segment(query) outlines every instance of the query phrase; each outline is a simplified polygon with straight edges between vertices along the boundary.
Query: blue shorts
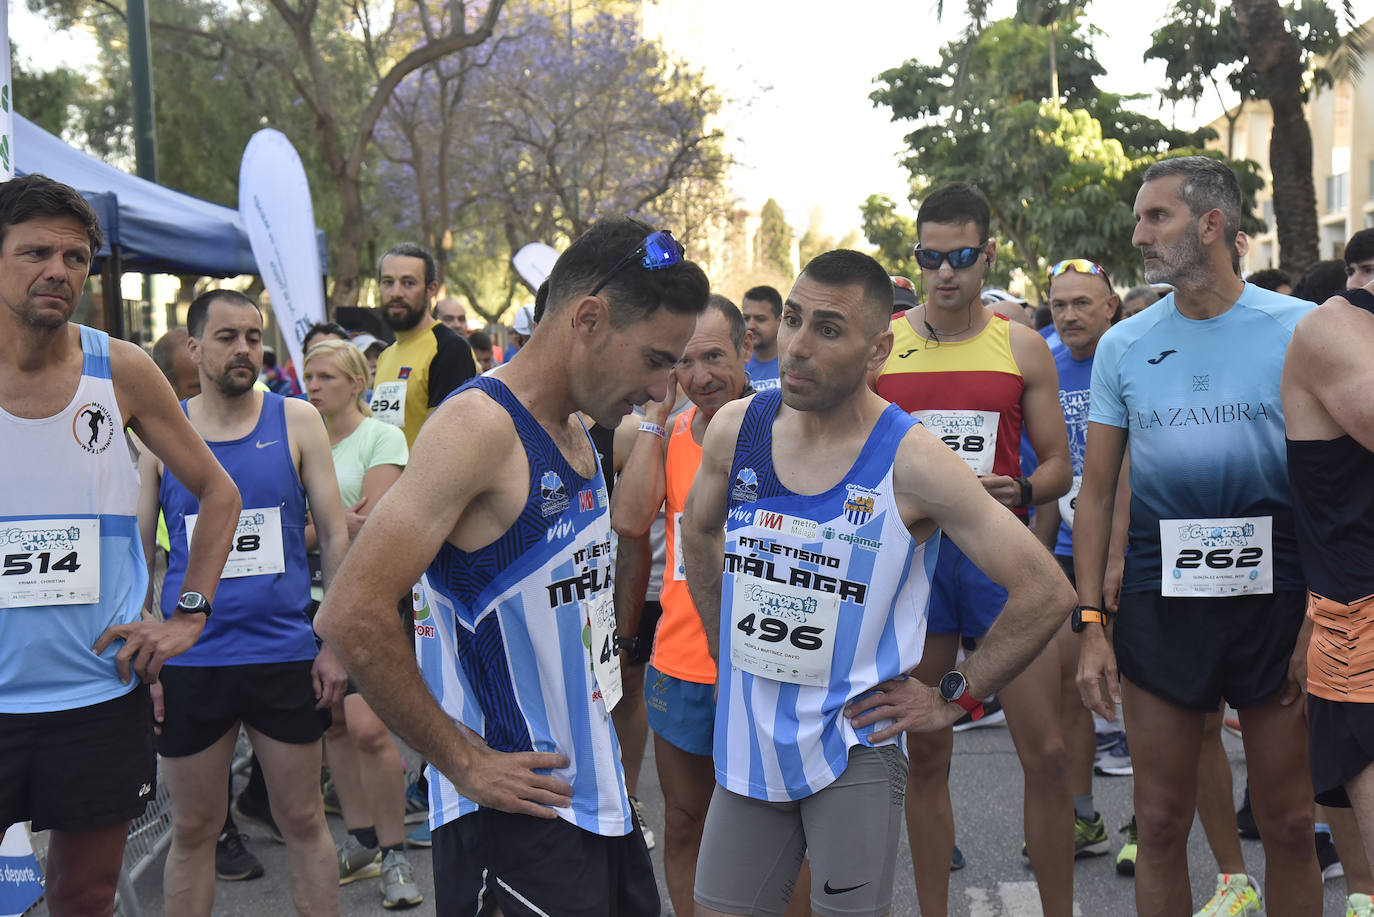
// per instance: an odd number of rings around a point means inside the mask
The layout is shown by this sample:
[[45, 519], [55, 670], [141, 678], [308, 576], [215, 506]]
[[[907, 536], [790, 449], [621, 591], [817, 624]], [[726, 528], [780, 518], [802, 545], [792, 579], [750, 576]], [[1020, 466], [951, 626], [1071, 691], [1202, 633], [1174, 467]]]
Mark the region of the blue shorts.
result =
[[981, 639], [1000, 614], [1008, 598], [1008, 593], [973, 564], [950, 538], [941, 538], [935, 574], [931, 587], [927, 629], [929, 633], [959, 635], [967, 639]]
[[689, 682], [661, 673], [650, 664], [646, 669], [644, 692], [648, 723], [653, 732], [677, 748], [692, 754], [706, 756], [712, 755], [715, 717], [715, 685]]

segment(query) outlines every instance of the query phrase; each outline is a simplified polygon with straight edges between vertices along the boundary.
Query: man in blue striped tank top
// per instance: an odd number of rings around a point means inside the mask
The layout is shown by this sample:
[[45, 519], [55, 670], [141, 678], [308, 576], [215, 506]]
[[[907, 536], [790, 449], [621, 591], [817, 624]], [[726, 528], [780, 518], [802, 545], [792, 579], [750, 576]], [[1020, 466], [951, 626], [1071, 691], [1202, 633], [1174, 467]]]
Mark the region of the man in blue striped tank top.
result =
[[[707, 430], [701, 463], [682, 522], [687, 578], [719, 667], [714, 750], [717, 784], [707, 818], [694, 891], [699, 914], [782, 914], [804, 855], [811, 859], [811, 910], [819, 915], [885, 914], [889, 911], [907, 771], [903, 732], [947, 728], [966, 711], [981, 716], [978, 700], [998, 690], [1043, 649], [1073, 604], [1073, 592], [1048, 553], [981, 485], [965, 463], [917, 420], [868, 389], [865, 376], [883, 366], [891, 349], [891, 282], [881, 264], [855, 251], [833, 251], [811, 260], [784, 303], [779, 343], [781, 389], [722, 407]], [[928, 597], [942, 529], [1010, 595], [1005, 611], [961, 670], [947, 673], [937, 689], [908, 677], [922, 656]]]
[[[52, 915], [110, 914], [130, 821], [143, 813], [157, 781], [149, 687], [168, 658], [192, 649], [206, 624], [204, 601], [213, 598], [239, 511], [238, 492], [184, 417], [158, 368], [138, 347], [70, 321], [102, 236], [95, 213], [75, 190], [39, 174], [0, 184], [0, 443], [0, 472], [6, 484], [0, 494], [0, 833], [21, 822], [50, 832], [45, 896]], [[184, 599], [160, 622], [139, 620], [148, 581], [136, 518], [138, 480], [126, 429], [175, 470], [204, 505], [202, 530], [187, 562]]]
[[[627, 798], [611, 711], [621, 694], [612, 590], [609, 500], [595, 452], [577, 411], [612, 429], [637, 404], [666, 398], [670, 371], [681, 355], [710, 293], [706, 277], [671, 236], [630, 219], [603, 220], [572, 244], [553, 266], [544, 318], [512, 361], [467, 384], [435, 410], [416, 440], [406, 470], [370, 515], [316, 621], [377, 713], [427, 759], [438, 913], [470, 913], [493, 900], [505, 915], [656, 915], [661, 911], [650, 859]], [[415, 645], [400, 640], [384, 610], [418, 580]]]

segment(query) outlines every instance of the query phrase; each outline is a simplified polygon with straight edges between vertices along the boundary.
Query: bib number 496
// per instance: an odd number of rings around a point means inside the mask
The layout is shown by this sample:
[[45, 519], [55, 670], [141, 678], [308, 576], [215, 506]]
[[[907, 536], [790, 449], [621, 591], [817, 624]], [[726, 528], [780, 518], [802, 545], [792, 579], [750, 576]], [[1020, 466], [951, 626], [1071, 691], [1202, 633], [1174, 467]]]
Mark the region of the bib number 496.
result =
[[760, 616], [750, 613], [739, 620], [736, 625], [737, 629], [749, 636], [754, 636], [757, 632], [759, 640], [770, 643], [780, 643], [786, 639], [799, 650], [815, 650], [821, 648], [823, 629], [819, 627], [803, 625], [791, 627], [785, 622], [775, 618]]

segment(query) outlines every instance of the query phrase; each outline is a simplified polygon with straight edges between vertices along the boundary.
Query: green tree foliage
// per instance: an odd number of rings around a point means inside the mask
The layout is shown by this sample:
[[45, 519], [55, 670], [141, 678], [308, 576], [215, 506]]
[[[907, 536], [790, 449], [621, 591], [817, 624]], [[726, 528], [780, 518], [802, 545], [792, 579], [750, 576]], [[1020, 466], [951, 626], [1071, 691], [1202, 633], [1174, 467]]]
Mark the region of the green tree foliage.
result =
[[26, 69], [17, 46], [12, 41], [10, 47], [12, 85], [14, 108], [43, 129], [59, 135], [66, 131], [83, 103], [87, 81], [81, 74], [71, 68], [63, 66], [44, 71]]
[[791, 253], [793, 238], [793, 232], [785, 217], [782, 207], [775, 199], [769, 198], [762, 208], [760, 226], [756, 235], [755, 244], [758, 259], [766, 268], [776, 271], [784, 277], [790, 277], [795, 273]]
[[875, 194], [869, 196], [860, 208], [862, 230], [867, 241], [877, 249], [875, 256], [888, 270], [890, 274], [900, 274], [914, 269], [911, 252], [916, 238], [915, 219], [898, 212], [897, 204], [886, 195]]
[[[1048, 64], [1052, 31], [1048, 26], [1009, 18], [993, 22], [973, 36], [945, 46], [938, 66], [912, 61], [879, 75], [873, 101], [892, 110], [893, 118], [916, 123], [906, 139], [911, 151], [905, 162], [912, 174], [913, 198], [918, 199], [929, 189], [955, 180], [977, 184], [989, 199], [1003, 269], [1020, 268], [1030, 280], [1034, 298], [1041, 298], [1048, 262], [1066, 257], [1089, 257], [1103, 264], [1121, 284], [1140, 276], [1140, 259], [1131, 247], [1132, 207], [1141, 172], [1165, 153], [1192, 152], [1212, 134], [1174, 130], [1151, 118], [1122, 108], [1126, 98], [1099, 90], [1094, 80], [1104, 72], [1090, 49], [1091, 30], [1076, 11], [1070, 9], [1054, 30], [1059, 99], [1050, 98], [1054, 72]], [[896, 256], [895, 241], [885, 242], [883, 232], [891, 232], [890, 203], [871, 197], [864, 208], [870, 241]], [[895, 269], [916, 270], [910, 260], [911, 232]], [[964, 64], [977, 75], [958, 93], [958, 73]]]

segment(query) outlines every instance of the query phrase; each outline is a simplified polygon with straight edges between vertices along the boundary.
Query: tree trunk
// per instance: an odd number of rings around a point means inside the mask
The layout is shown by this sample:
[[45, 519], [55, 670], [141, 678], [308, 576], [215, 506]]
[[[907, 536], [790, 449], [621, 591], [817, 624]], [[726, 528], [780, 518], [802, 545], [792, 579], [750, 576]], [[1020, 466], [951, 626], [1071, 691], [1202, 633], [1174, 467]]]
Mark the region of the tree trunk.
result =
[[363, 211], [360, 182], [345, 180], [339, 181], [337, 186], [341, 205], [341, 224], [335, 247], [336, 258], [331, 273], [334, 280], [329, 306], [330, 312], [342, 306], [357, 306], [360, 293], [360, 272], [363, 243]]
[[1270, 146], [1270, 166], [1273, 178], [1273, 200], [1279, 247], [1279, 267], [1295, 277], [1320, 259], [1311, 133], [1304, 111], [1304, 71], [1296, 39], [1286, 31], [1284, 15], [1276, 0], [1234, 0], [1233, 6], [1249, 68], [1258, 78], [1258, 96], [1269, 101], [1274, 115]]

